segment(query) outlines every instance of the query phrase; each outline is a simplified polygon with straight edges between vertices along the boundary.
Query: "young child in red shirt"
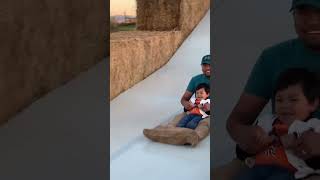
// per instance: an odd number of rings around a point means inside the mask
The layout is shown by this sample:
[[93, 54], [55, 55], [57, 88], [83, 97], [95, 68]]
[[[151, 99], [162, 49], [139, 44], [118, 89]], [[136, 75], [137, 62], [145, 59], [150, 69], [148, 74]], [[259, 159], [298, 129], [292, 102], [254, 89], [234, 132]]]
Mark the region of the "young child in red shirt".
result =
[[177, 125], [177, 127], [183, 127], [193, 129], [195, 129], [201, 120], [209, 116], [208, 115], [208, 114], [202, 110], [202, 106], [207, 103], [211, 104], [210, 103], [210, 99], [208, 99], [210, 94], [210, 89], [208, 85], [204, 83], [202, 83], [197, 86], [195, 95], [196, 97], [196, 99], [191, 99], [190, 101], [194, 104], [194, 108], [189, 111], [187, 111], [187, 115], [182, 118]]
[[259, 139], [263, 142], [273, 142], [265, 150], [257, 154], [253, 157], [245, 159], [246, 164], [252, 167], [237, 178], [239, 180], [253, 180], [257, 179], [262, 180], [284, 179], [293, 180], [297, 178], [301, 178], [306, 176], [310, 173], [314, 173], [316, 171], [310, 167], [302, 160], [295, 156], [291, 149], [296, 146], [297, 141], [296, 140], [300, 133], [308, 130], [319, 131], [320, 124], [320, 120], [311, 117], [316, 110], [319, 104], [319, 95], [320, 93], [319, 82], [315, 74], [304, 69], [300, 68], [292, 68], [280, 74], [274, 91], [275, 115], [272, 119], [268, 119], [269, 127], [265, 126], [264, 130], [270, 134], [266, 137], [262, 135]]

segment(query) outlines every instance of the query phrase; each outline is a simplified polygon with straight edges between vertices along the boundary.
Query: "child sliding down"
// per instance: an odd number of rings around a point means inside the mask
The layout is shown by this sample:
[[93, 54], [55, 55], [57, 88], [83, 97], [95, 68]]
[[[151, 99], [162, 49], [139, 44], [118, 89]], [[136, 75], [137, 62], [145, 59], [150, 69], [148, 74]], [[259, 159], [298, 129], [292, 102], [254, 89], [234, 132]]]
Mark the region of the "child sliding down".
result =
[[200, 121], [209, 116], [207, 113], [202, 110], [203, 105], [208, 103], [209, 105], [210, 103], [209, 95], [210, 93], [210, 89], [208, 85], [204, 83], [200, 84], [199, 84], [196, 89], [196, 95], [195, 93], [196, 98], [192, 98], [190, 101], [194, 104], [194, 107], [189, 111], [187, 111], [187, 115], [183, 117], [177, 125], [177, 127], [183, 127], [187, 128], [194, 129], [196, 128]]

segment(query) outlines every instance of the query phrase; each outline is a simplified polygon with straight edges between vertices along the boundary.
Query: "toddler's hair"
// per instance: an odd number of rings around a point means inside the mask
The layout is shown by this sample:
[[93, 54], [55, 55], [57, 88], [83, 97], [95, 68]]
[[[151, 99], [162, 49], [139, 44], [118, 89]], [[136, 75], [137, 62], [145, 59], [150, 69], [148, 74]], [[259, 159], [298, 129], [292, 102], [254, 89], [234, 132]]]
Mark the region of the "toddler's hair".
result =
[[286, 70], [281, 73], [280, 74], [275, 87], [274, 95], [279, 91], [286, 89], [290, 86], [295, 85], [301, 85], [302, 90], [305, 96], [309, 102], [313, 102], [318, 98], [320, 97], [320, 85], [319, 80], [316, 74], [315, 73], [303, 68], [291, 68]]
[[203, 83], [199, 84], [196, 88], [196, 91], [202, 88], [204, 88], [205, 91], [208, 95], [210, 93], [210, 89], [209, 85], [205, 83]]

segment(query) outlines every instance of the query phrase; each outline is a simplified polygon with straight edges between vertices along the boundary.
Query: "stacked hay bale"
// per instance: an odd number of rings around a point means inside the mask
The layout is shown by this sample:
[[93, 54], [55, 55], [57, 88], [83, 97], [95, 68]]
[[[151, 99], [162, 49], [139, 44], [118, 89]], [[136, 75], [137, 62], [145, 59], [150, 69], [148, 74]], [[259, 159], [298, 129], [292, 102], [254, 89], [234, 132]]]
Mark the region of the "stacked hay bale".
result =
[[184, 36], [187, 36], [199, 22], [204, 15], [210, 7], [210, 0], [174, 0], [176, 1], [168, 0], [137, 0], [137, 30], [158, 31], [162, 31], [179, 30], [183, 32]]
[[8, 3], [1, 4], [1, 8], [6, 10], [1, 18], [0, 28], [2, 29], [1, 38], [0, 82], [0, 122], [3, 122], [23, 108], [53, 89], [72, 79], [81, 72], [86, 70], [90, 67], [103, 59], [104, 54], [106, 54], [106, 41], [104, 41], [107, 26], [105, 20], [107, 16], [104, 1], [76, 0], [35, 0], [22, 3], [18, 0], [13, 0]]
[[176, 28], [178, 28], [179, 24], [180, 12], [180, 4], [181, 0], [173, 0], [175, 1], [169, 0], [137, 0], [137, 28], [138, 30], [161, 31], [167, 31], [172, 30]]
[[111, 34], [110, 47], [110, 100], [147, 77], [156, 70], [163, 66], [175, 52], [177, 47], [181, 41], [181, 32], [177, 31], [173, 31], [165, 32], [161, 31], [157, 32], [143, 31], [138, 31], [134, 32], [119, 32]]
[[185, 37], [189, 35], [203, 17], [208, 10], [210, 6], [210, 0], [182, 0], [180, 6], [180, 11], [179, 28], [183, 33], [183, 34]]

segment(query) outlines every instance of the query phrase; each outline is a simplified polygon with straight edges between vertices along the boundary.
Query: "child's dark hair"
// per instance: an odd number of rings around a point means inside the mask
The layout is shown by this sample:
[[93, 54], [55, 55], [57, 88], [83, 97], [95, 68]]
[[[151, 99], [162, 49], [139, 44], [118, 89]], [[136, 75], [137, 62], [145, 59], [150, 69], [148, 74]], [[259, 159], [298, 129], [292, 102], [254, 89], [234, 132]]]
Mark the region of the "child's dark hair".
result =
[[203, 88], [208, 95], [210, 93], [210, 89], [209, 85], [205, 83], [203, 83], [199, 84], [196, 88], [196, 91], [202, 88]]
[[290, 86], [299, 84], [301, 86], [303, 93], [309, 102], [312, 103], [317, 99], [320, 97], [320, 89], [319, 80], [316, 74], [315, 73], [303, 68], [290, 68], [281, 73], [280, 74], [275, 87], [274, 94], [274, 95], [279, 91], [283, 90], [289, 87]]

